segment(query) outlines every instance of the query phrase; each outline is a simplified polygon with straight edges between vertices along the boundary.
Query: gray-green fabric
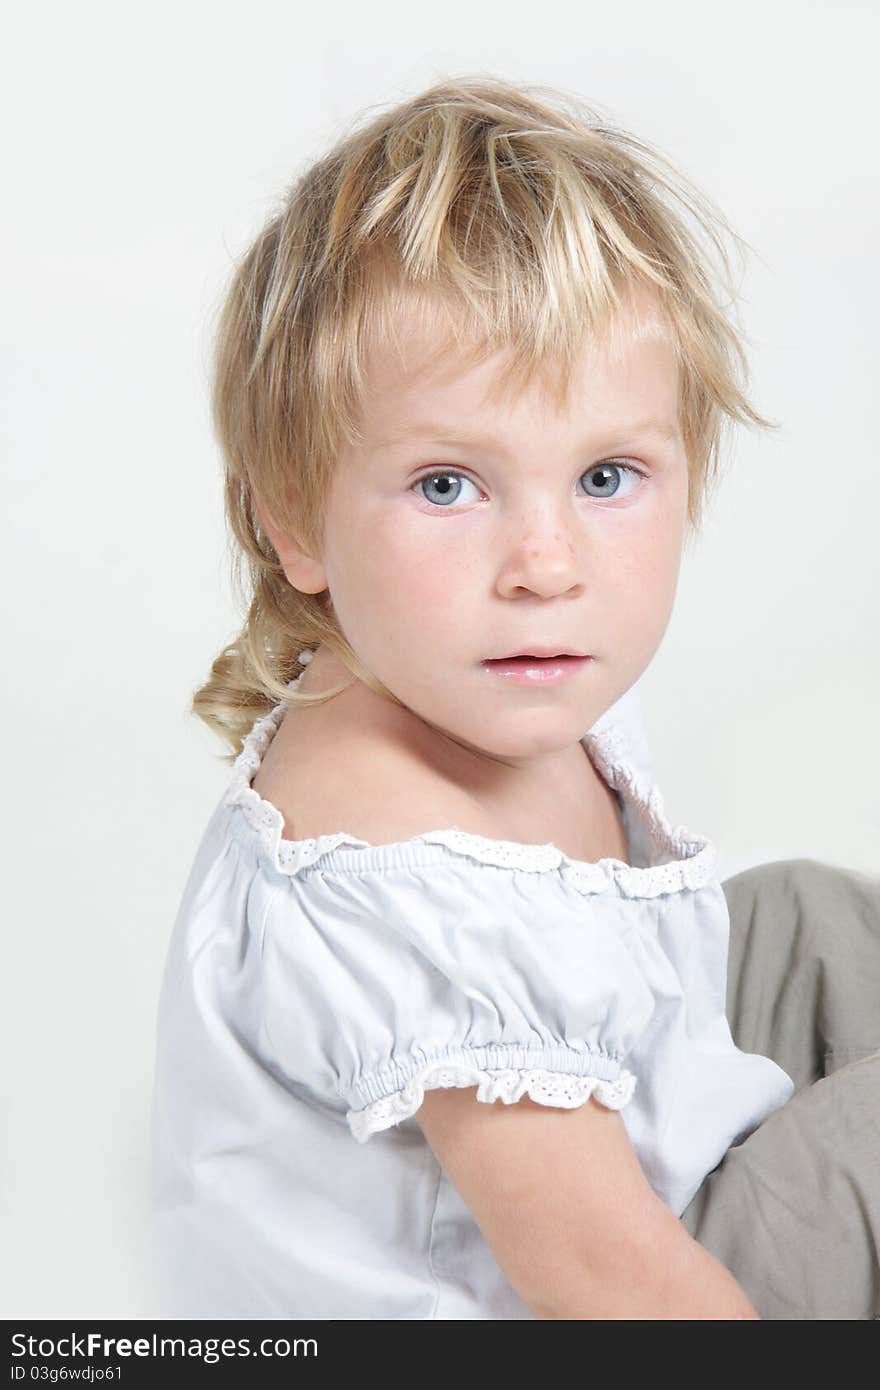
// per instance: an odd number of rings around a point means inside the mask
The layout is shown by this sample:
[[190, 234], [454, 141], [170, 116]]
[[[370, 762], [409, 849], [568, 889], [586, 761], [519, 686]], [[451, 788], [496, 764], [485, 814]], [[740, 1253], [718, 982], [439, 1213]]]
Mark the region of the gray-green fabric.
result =
[[681, 1218], [690, 1234], [732, 1272], [764, 1319], [871, 1319], [880, 1317], [880, 878], [805, 858], [765, 864], [739, 873], [722, 883], [731, 918], [726, 1008], [734, 1040], [742, 1050], [768, 1055], [791, 1076], [796, 1088], [792, 1098], [728, 1153], [707, 1177]]

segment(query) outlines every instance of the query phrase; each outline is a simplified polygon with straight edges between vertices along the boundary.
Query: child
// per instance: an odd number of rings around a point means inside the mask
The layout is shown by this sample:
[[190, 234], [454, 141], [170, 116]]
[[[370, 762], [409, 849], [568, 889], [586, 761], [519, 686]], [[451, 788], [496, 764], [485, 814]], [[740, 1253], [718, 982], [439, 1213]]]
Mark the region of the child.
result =
[[[231, 747], [232, 777], [197, 850], [172, 938], [161, 993], [153, 1112], [155, 1220], [169, 1317], [457, 1319], [822, 1316], [805, 1302], [786, 1312], [771, 1237], [759, 1270], [721, 1255], [755, 1210], [747, 1192], [724, 1225], [725, 1166], [799, 1102], [795, 1079], [773, 1054], [760, 977], [737, 1015], [757, 1045], [736, 1045], [725, 1012], [730, 918], [710, 841], [671, 824], [615, 713], [660, 645], [672, 607], [684, 543], [700, 522], [726, 420], [764, 424], [736, 380], [744, 351], [712, 288], [709, 259], [685, 212], [725, 256], [712, 209], [645, 145], [572, 109], [490, 79], [444, 83], [355, 130], [301, 177], [239, 265], [219, 323], [213, 408], [225, 459], [228, 520], [250, 569], [252, 599], [243, 632], [217, 658], [192, 707]], [[835, 902], [872, 886], [828, 874]], [[798, 877], [784, 864], [771, 885], [780, 905]], [[791, 1039], [815, 1032], [791, 1004]]]

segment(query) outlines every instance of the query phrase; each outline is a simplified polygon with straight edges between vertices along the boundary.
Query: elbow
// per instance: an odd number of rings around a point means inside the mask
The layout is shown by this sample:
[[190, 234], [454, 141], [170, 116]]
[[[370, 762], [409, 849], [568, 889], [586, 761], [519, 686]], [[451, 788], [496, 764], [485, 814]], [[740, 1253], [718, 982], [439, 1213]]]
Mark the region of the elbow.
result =
[[582, 1265], [553, 1281], [553, 1287], [532, 1295], [527, 1304], [536, 1319], [549, 1320], [760, 1320], [760, 1316], [731, 1272], [680, 1228], [686, 1239], [670, 1241], [665, 1247], [643, 1246], [637, 1253], [630, 1249], [627, 1258], [614, 1258], [601, 1264]]

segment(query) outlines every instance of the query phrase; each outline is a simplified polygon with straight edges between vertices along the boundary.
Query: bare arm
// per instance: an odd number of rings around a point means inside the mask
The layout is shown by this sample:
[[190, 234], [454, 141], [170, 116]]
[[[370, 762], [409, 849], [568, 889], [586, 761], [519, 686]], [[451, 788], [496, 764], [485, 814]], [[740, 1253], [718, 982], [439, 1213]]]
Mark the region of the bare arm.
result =
[[472, 1213], [508, 1280], [537, 1319], [755, 1319], [759, 1316], [732, 1274], [695, 1240], [653, 1190], [642, 1172], [621, 1115], [591, 1099], [581, 1107], [569, 1110], [540, 1105], [526, 1098], [512, 1105], [476, 1102], [473, 1088], [428, 1090], [417, 1117], [429, 1144]]

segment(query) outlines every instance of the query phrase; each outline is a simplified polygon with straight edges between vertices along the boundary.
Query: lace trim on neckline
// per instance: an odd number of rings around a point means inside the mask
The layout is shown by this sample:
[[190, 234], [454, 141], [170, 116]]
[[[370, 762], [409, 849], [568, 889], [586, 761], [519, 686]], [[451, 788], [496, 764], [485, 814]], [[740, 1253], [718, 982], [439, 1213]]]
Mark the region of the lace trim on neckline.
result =
[[416, 1112], [422, 1104], [426, 1090], [477, 1086], [476, 1099], [490, 1104], [499, 1100], [506, 1104], [515, 1103], [525, 1095], [541, 1105], [571, 1109], [581, 1106], [592, 1096], [607, 1108], [619, 1110], [631, 1099], [636, 1083], [635, 1075], [623, 1069], [613, 1081], [594, 1077], [539, 1069], [485, 1069], [463, 1063], [429, 1064], [403, 1088], [358, 1110], [349, 1110], [346, 1115], [352, 1135], [361, 1143], [377, 1132], [398, 1124]]
[[[615, 884], [625, 896], [648, 897], [702, 887], [714, 878], [717, 850], [708, 838], [692, 835], [684, 826], [672, 827], [665, 817], [661, 792], [657, 786], [646, 784], [631, 761], [630, 745], [624, 730], [604, 717], [581, 739], [592, 762], [611, 788], [620, 793], [647, 831], [650, 843], [650, 866], [633, 866], [613, 857], [591, 862], [574, 859], [552, 843], [534, 844], [489, 838], [453, 827], [435, 829], [393, 844], [376, 846], [345, 831], [301, 840], [283, 839], [284, 818], [280, 810], [250, 786], [264, 755], [286, 712], [286, 702], [281, 702], [255, 722], [232, 766], [232, 778], [221, 804], [239, 808], [278, 871], [292, 876], [338, 850], [364, 850], [370, 853], [373, 868], [377, 856], [396, 854], [403, 848], [436, 845], [484, 864], [536, 873], [556, 871], [584, 893], [600, 892]], [[294, 690], [304, 671], [287, 685]], [[668, 862], [652, 862], [666, 855]]]

